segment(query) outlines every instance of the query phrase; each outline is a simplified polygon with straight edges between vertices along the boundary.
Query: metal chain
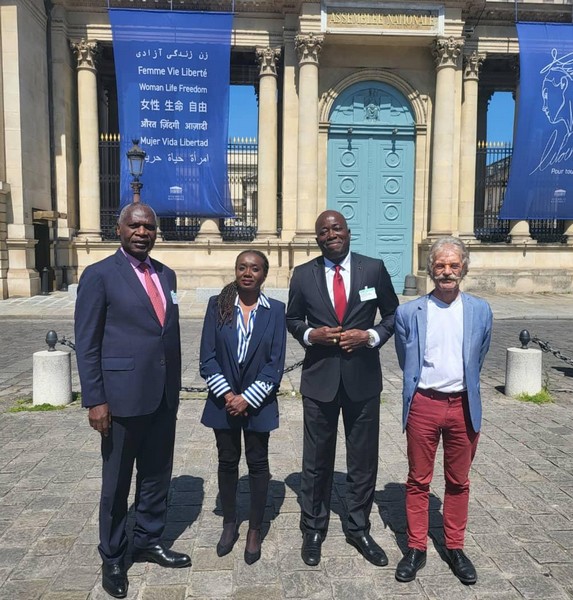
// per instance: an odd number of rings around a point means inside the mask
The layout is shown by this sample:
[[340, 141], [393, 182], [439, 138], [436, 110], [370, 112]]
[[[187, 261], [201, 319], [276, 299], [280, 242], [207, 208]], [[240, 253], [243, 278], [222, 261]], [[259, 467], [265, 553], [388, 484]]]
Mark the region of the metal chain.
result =
[[58, 339], [58, 343], [62, 345], [64, 345], [71, 348], [71, 349], [75, 351], [75, 343], [65, 338], [67, 337], [64, 336], [60, 339]]
[[573, 359], [569, 358], [562, 354], [559, 350], [555, 350], [550, 344], [549, 342], [545, 341], [533, 336], [531, 339], [532, 342], [538, 344], [541, 350], [547, 353], [551, 353], [557, 358], [566, 362], [571, 365], [573, 365]]
[[283, 373], [287, 373], [296, 369], [302, 366], [304, 361], [302, 360], [284, 369]]

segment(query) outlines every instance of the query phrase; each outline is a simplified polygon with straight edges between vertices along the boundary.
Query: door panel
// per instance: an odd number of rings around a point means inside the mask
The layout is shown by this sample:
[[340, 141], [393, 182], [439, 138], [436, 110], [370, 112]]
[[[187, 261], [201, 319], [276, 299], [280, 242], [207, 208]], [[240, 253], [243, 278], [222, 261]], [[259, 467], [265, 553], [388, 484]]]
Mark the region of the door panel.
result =
[[393, 140], [382, 134], [349, 140], [344, 134], [332, 134], [329, 139], [328, 158], [328, 207], [340, 211], [346, 218], [352, 233], [352, 250], [370, 256], [383, 259], [397, 291], [402, 291], [405, 276], [411, 272], [412, 241], [413, 181], [413, 139]]
[[400, 292], [403, 288], [405, 276], [412, 272], [412, 241], [414, 161], [414, 120], [408, 101], [399, 91], [381, 82], [367, 81], [352, 85], [341, 93], [330, 114], [331, 124], [328, 143], [327, 207], [342, 212], [347, 220], [352, 234], [351, 250], [384, 260], [396, 290]]

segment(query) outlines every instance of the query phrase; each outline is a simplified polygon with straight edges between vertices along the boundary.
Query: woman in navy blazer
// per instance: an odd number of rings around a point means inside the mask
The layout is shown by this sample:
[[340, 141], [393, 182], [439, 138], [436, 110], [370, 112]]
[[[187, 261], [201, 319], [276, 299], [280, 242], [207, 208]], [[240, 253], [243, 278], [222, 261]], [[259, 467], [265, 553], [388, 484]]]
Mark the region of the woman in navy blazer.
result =
[[238, 537], [236, 498], [238, 479], [238, 466], [241, 454], [241, 430], [244, 434], [246, 459], [249, 471], [250, 501], [249, 527], [244, 556], [246, 562], [251, 565], [261, 557], [261, 528], [267, 497], [270, 475], [268, 459], [269, 433], [279, 425], [277, 393], [283, 372], [286, 342], [285, 304], [267, 297], [260, 291], [270, 267], [265, 254], [255, 250], [247, 250], [238, 255], [235, 266], [235, 281], [225, 286], [219, 295], [210, 298], [203, 327], [200, 354], [200, 374], [206, 381], [209, 391], [201, 421], [205, 425], [214, 429], [218, 451], [218, 474], [219, 494], [223, 511], [223, 531], [217, 547], [217, 556], [224, 556], [231, 551]]

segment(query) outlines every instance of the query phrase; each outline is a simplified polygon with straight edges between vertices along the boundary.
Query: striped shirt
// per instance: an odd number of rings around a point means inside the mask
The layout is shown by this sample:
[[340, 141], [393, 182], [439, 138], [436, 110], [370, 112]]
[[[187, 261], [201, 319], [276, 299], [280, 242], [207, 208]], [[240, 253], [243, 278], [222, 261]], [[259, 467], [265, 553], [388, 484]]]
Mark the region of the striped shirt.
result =
[[[260, 308], [270, 309], [270, 304], [268, 298], [261, 292], [255, 308], [250, 313], [247, 324], [245, 325], [239, 302], [239, 297], [237, 296], [235, 301], [237, 334], [238, 339], [237, 354], [238, 364], [242, 365], [245, 361], [256, 318], [256, 314]], [[257, 380], [245, 390], [241, 394], [248, 404], [255, 408], [259, 408], [273, 390], [274, 384]], [[219, 397], [233, 390], [222, 373], [216, 373], [206, 378], [206, 383], [212, 393]]]

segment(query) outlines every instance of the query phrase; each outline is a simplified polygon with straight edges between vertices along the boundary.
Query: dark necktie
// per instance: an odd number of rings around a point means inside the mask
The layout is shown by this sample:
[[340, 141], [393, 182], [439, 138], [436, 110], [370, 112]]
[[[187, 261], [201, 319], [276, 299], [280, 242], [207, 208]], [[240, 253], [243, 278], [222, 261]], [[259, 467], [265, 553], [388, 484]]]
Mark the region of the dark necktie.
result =
[[333, 283], [334, 309], [341, 324], [347, 307], [347, 300], [343, 278], [340, 272], [342, 267], [339, 265], [335, 265], [335, 273]]
[[139, 264], [139, 268], [144, 274], [145, 287], [153, 307], [160, 323], [163, 327], [165, 319], [165, 310], [161, 295], [150, 274], [150, 268], [148, 264], [144, 262]]

